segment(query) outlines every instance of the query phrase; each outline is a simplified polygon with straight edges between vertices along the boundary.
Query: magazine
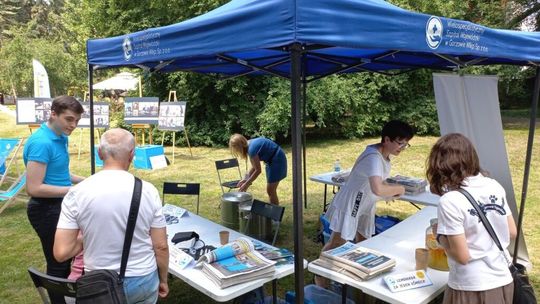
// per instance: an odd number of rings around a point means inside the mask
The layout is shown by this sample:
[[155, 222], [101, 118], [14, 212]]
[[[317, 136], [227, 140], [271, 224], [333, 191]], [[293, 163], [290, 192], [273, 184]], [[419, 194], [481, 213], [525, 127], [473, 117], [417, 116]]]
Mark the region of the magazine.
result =
[[[358, 244], [354, 244], [349, 241], [341, 246], [321, 253], [320, 259], [353, 272], [358, 270], [366, 274], [365, 279], [389, 270], [393, 268], [396, 264], [395, 259], [374, 250], [362, 247]], [[361, 273], [356, 276], [362, 277]]]
[[275, 261], [271, 261], [255, 250], [253, 243], [248, 238], [239, 238], [239, 239], [205, 254], [199, 258], [197, 265], [201, 267], [204, 274], [218, 286], [222, 288], [265, 277], [273, 277], [275, 270]]
[[427, 181], [424, 179], [405, 176], [399, 175], [387, 178], [386, 181], [391, 184], [399, 184], [404, 186], [406, 194], [413, 195], [425, 192], [427, 184]]
[[255, 250], [268, 259], [276, 262], [275, 267], [287, 264], [294, 264], [294, 256], [292, 252], [287, 249], [283, 248], [278, 248], [272, 247], [265, 245], [259, 247], [255, 244]]
[[369, 275], [361, 271], [361, 270], [350, 267], [343, 267], [338, 263], [321, 258], [311, 261], [311, 264], [317, 265], [324, 268], [329, 269], [335, 272], [340, 273], [349, 277], [356, 280], [367, 280], [375, 275]]

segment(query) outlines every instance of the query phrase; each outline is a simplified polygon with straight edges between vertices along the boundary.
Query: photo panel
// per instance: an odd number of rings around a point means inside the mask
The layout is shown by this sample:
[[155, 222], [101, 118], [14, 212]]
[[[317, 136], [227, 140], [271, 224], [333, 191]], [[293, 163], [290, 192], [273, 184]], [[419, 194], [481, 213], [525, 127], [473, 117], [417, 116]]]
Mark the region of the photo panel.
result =
[[158, 97], [129, 97], [125, 98], [124, 107], [124, 119], [125, 123], [130, 124], [158, 124], [159, 112], [159, 101]]
[[18, 98], [16, 104], [16, 123], [19, 125], [25, 125], [40, 124], [47, 121], [50, 118], [51, 112], [52, 99], [48, 98]]
[[[94, 128], [109, 128], [109, 104], [106, 102], [94, 102]], [[87, 102], [81, 103], [84, 109], [84, 113], [82, 114], [79, 122], [78, 127], [85, 128], [90, 128], [90, 104]]]
[[184, 130], [184, 126], [186, 105], [185, 100], [180, 102], [161, 102], [159, 110], [158, 130], [176, 131], [180, 131]]

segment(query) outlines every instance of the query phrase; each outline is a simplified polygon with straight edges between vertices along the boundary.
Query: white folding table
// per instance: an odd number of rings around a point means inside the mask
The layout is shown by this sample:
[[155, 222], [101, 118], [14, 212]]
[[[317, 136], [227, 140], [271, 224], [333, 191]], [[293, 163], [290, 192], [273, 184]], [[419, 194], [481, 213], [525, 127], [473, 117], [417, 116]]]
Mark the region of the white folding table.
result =
[[422, 209], [413, 215], [378, 235], [371, 238], [360, 243], [363, 247], [374, 249], [396, 259], [396, 266], [390, 271], [367, 281], [355, 280], [349, 277], [311, 263], [308, 266], [308, 270], [313, 273], [333, 280], [346, 286], [350, 286], [360, 289], [365, 293], [389, 303], [402, 304], [411, 304], [409, 303], [421, 304], [428, 303], [444, 291], [448, 280], [448, 272], [435, 270], [428, 267], [426, 272], [433, 285], [425, 287], [397, 292], [394, 293], [390, 291], [383, 280], [384, 276], [392, 274], [399, 274], [415, 270], [415, 248], [425, 247], [425, 230], [430, 224], [430, 218], [437, 218], [437, 208], [428, 206]]
[[[276, 298], [275, 292], [276, 280], [294, 273], [294, 264], [289, 264], [277, 266], [274, 276], [269, 278], [259, 279], [225, 288], [222, 289], [205, 276], [200, 269], [194, 268], [193, 264], [183, 269], [171, 262], [169, 264], [169, 272], [216, 301], [223, 302], [230, 300], [263, 286], [266, 283], [272, 281], [274, 303]], [[195, 231], [206, 245], [211, 245], [216, 247], [220, 247], [219, 231], [226, 230], [230, 232], [230, 241], [243, 237], [252, 238], [211, 221], [188, 211], [178, 221], [178, 223], [167, 225], [167, 235], [169, 242], [177, 232], [186, 231]], [[304, 259], [304, 268], [307, 268], [307, 261]], [[170, 242], [168, 246], [173, 246]]]
[[[415, 204], [418, 204], [426, 206], [438, 206], [440, 196], [437, 195], [430, 192], [427, 187], [426, 191], [415, 195], [408, 195], [406, 194], [398, 198], [397, 199], [409, 202], [416, 206]], [[332, 180], [332, 177], [339, 172], [328, 172], [319, 174], [309, 177], [310, 180], [316, 182], [324, 184], [324, 197], [323, 212], [326, 211], [327, 203], [327, 189], [328, 185], [339, 187], [343, 186], [344, 182], [337, 182]]]

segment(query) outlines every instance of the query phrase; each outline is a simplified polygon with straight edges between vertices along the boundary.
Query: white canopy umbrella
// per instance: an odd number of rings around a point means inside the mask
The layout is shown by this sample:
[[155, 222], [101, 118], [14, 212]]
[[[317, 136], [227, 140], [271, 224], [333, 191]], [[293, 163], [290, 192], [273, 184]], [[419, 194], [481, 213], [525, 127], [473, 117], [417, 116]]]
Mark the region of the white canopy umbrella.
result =
[[110, 78], [95, 84], [93, 87], [94, 89], [105, 90], [122, 90], [127, 91], [136, 89], [139, 83], [139, 78], [135, 74], [128, 72], [122, 72]]

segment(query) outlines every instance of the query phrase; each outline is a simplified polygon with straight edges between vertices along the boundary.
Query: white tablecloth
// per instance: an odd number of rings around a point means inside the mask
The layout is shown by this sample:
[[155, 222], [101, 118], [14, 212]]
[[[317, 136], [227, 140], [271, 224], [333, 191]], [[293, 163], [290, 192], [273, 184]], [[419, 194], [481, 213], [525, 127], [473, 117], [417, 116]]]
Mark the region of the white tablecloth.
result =
[[340, 283], [360, 289], [365, 293], [390, 303], [410, 304], [413, 303], [418, 304], [427, 303], [432, 300], [445, 289], [448, 279], [448, 272], [440, 271], [428, 268], [426, 273], [433, 283], [433, 285], [425, 287], [393, 293], [389, 290], [383, 280], [383, 277], [390, 274], [398, 274], [413, 271], [415, 270], [415, 248], [425, 247], [425, 230], [430, 225], [429, 220], [437, 216], [436, 208], [432, 207], [425, 207], [415, 214], [380, 234], [361, 243], [362, 247], [372, 248], [396, 259], [396, 265], [393, 270], [367, 281], [354, 280], [346, 276], [329, 270], [313, 264], [309, 264], [308, 269], [311, 272], [331, 279]]
[[[259, 279], [221, 289], [204, 275], [201, 270], [193, 268], [193, 264], [182, 270], [177, 264], [169, 263], [169, 272], [178, 277], [190, 285], [214, 300], [220, 302], [228, 301], [264, 285], [274, 279], [278, 279], [294, 273], [294, 264], [282, 265], [276, 267], [276, 271], [273, 278]], [[224, 230], [230, 231], [230, 241], [234, 240], [241, 236], [246, 237], [247, 236], [206, 219], [190, 212], [186, 212], [184, 216], [180, 218], [177, 224], [172, 224], [167, 226], [167, 233], [169, 242], [176, 232], [185, 231], [193, 231], [197, 232], [206, 245], [220, 246], [219, 231]], [[308, 262], [304, 260], [304, 268]]]

